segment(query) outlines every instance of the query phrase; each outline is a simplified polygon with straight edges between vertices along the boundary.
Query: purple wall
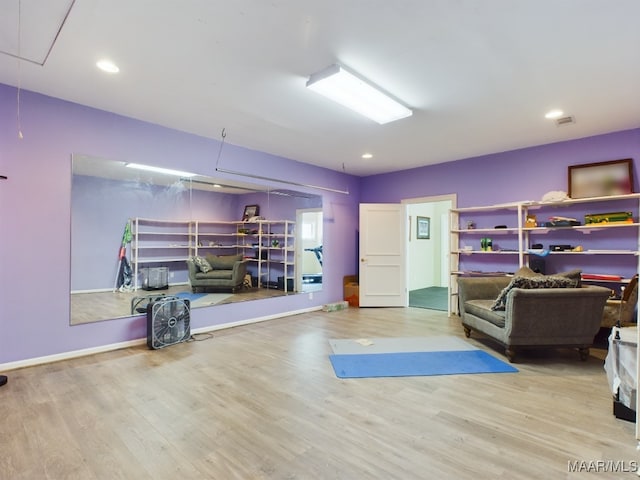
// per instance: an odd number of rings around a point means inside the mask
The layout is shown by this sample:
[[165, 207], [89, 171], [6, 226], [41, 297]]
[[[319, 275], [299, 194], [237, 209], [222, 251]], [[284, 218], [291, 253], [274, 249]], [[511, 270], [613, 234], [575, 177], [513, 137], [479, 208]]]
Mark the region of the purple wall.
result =
[[[215, 161], [219, 147], [219, 142], [25, 91], [21, 94], [21, 120], [24, 139], [18, 139], [16, 123], [16, 89], [0, 84], [0, 174], [10, 177], [0, 183], [0, 215], [2, 226], [0, 237], [0, 364], [121, 342], [146, 337], [146, 327], [142, 317], [122, 319], [69, 327], [71, 208], [71, 154], [77, 153], [175, 168], [218, 177], [226, 177], [215, 173]], [[350, 190], [350, 195], [321, 191], [310, 191], [323, 195], [325, 244], [328, 252], [324, 269], [325, 281], [322, 291], [311, 300], [307, 295], [297, 295], [193, 310], [192, 318], [193, 328], [233, 322], [316, 306], [342, 299], [342, 276], [353, 273], [359, 192], [359, 178], [232, 145], [225, 144], [218, 167], [274, 178], [281, 175], [284, 180]]]
[[[634, 159], [634, 191], [639, 192], [637, 167], [640, 156], [640, 128], [576, 140], [534, 147], [364, 178], [361, 184], [361, 202], [398, 202], [405, 199], [456, 193], [459, 207], [469, 207], [529, 200], [541, 200], [546, 192], [559, 190], [568, 191], [568, 166], [628, 158]], [[548, 274], [580, 267], [584, 272], [618, 274], [630, 278], [637, 270], [637, 260], [630, 256], [566, 256], [555, 256], [547, 261]], [[568, 244], [603, 249], [615, 248], [636, 250], [637, 240], [631, 228], [614, 231], [604, 231], [578, 237], [575, 232], [557, 231], [544, 236], [536, 236], [531, 238], [547, 247], [551, 244]], [[478, 255], [463, 257], [461, 265], [468, 270], [495, 271], [514, 271], [517, 267], [517, 256], [505, 262], [503, 257]], [[572, 216], [581, 219], [585, 213], [612, 212], [611, 203], [581, 205], [573, 209], [564, 209], [554, 215]], [[476, 212], [469, 219], [476, 221], [478, 228], [489, 228], [501, 224], [515, 226], [513, 213], [505, 219], [491, 215], [485, 220]], [[517, 241], [511, 236], [494, 236], [493, 240], [506, 249], [517, 249]], [[631, 210], [638, 217], [638, 201], [631, 201], [624, 204], [616, 203], [613, 210]], [[480, 236], [467, 236], [461, 238], [461, 246], [467, 241], [479, 241]]]
[[446, 163], [364, 178], [361, 184], [361, 202], [398, 202], [403, 199], [457, 193], [458, 207], [487, 205], [528, 200], [540, 200], [544, 194], [550, 191], [568, 189], [567, 166], [627, 158], [634, 158], [634, 191], [639, 192], [637, 163], [640, 159], [640, 128], [570, 141], [483, 156]]

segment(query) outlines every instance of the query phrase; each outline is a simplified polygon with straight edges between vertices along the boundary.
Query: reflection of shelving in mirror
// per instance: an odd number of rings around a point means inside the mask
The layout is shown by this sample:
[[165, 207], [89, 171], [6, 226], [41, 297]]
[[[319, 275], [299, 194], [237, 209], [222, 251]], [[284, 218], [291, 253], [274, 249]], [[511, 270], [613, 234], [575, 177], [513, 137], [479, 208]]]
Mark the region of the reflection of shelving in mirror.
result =
[[193, 255], [203, 255], [209, 253], [221, 255], [235, 253], [238, 248], [236, 225], [237, 222], [219, 221], [195, 221], [192, 226], [193, 234]]
[[[117, 274], [123, 225], [128, 218], [169, 222], [178, 221], [180, 228], [166, 233], [158, 233], [155, 227], [140, 226], [137, 246], [134, 253], [134, 240], [127, 244], [126, 257], [131, 263], [132, 285], [134, 269], [137, 265], [137, 288], [142, 286], [141, 268], [168, 268], [170, 294], [190, 291], [186, 258], [195, 255], [241, 255], [253, 258], [250, 263], [255, 271], [260, 265], [261, 279], [266, 285], [277, 287], [279, 278], [284, 276], [284, 265], [291, 271], [303, 271], [278, 258], [282, 253], [282, 240], [277, 248], [265, 237], [261, 243], [257, 234], [238, 235], [237, 229], [244, 205], [261, 205], [261, 215], [277, 219], [295, 219], [297, 211], [313, 208], [322, 210], [322, 195], [234, 180], [197, 175], [188, 179], [171, 175], [126, 168], [125, 161], [115, 161], [88, 155], [74, 154], [71, 201], [71, 323], [76, 324], [130, 316], [129, 302], [123, 292], [113, 293], [114, 278]], [[275, 288], [245, 289], [229, 297], [225, 302], [241, 302], [272, 297], [296, 292], [302, 281], [293, 290], [283, 277], [283, 291]], [[256, 252], [253, 244], [259, 244], [261, 249], [267, 257], [263, 259], [255, 258]], [[293, 241], [287, 248], [293, 253], [297, 242]], [[193, 309], [204, 305], [199, 301], [192, 303]], [[293, 260], [297, 255], [288, 253]]]
[[189, 256], [191, 246], [190, 241], [191, 237], [190, 232], [191, 222], [185, 221], [171, 221], [150, 219], [135, 217], [132, 221], [132, 250], [133, 282], [134, 290], [140, 287], [139, 277], [141, 265], [161, 265], [176, 262], [184, 262]]
[[257, 286], [261, 288], [273, 288], [291, 292], [295, 290], [295, 258], [294, 254], [295, 236], [295, 222], [288, 220], [262, 220], [255, 222], [241, 222], [237, 224], [238, 234], [238, 246], [242, 251], [251, 264], [252, 275], [256, 278]]
[[255, 284], [258, 288], [273, 288], [290, 292], [294, 291], [295, 267], [295, 222], [287, 220], [246, 222], [230, 221], [169, 221], [135, 218], [131, 220], [133, 227], [132, 262], [134, 269], [134, 289], [139, 288], [138, 278], [140, 266], [148, 264], [159, 265], [186, 261], [190, 255], [204, 256], [208, 254], [217, 255], [241, 254], [249, 262], [251, 275], [256, 279]]

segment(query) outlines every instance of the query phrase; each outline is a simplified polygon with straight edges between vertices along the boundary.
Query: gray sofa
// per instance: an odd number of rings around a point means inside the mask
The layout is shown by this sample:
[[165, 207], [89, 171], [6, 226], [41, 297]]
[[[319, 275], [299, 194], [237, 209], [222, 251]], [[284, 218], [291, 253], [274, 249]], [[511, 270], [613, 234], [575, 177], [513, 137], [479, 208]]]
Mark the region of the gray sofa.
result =
[[228, 289], [234, 292], [242, 288], [247, 271], [247, 261], [243, 259], [243, 255], [227, 255], [223, 256], [207, 255], [204, 257], [192, 257], [187, 260], [190, 284], [193, 292], [215, 289]]
[[[516, 350], [528, 348], [551, 347], [565, 347], [578, 348], [581, 360], [587, 360], [589, 353], [589, 349], [600, 327], [604, 307], [610, 293], [608, 289], [596, 286], [570, 286], [564, 285], [560, 288], [537, 288], [528, 286], [520, 289], [517, 280], [527, 276], [530, 271], [512, 277], [459, 277], [458, 282], [460, 315], [465, 334], [468, 338], [472, 331], [480, 332], [505, 347], [505, 353], [509, 361], [514, 361]], [[502, 294], [504, 301], [504, 309], [495, 309], [495, 303]], [[539, 278], [544, 276], [534, 275]]]

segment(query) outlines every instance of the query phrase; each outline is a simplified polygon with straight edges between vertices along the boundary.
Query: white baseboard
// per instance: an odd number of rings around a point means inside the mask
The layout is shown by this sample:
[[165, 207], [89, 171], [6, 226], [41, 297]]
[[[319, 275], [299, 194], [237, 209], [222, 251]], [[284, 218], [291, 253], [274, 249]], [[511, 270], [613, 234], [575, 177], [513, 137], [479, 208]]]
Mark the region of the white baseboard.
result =
[[[2, 372], [49, 363], [116, 350], [146, 344], [146, 337], [112, 344], [56, 354], [0, 364], [0, 371]], [[196, 334], [209, 332], [281, 318], [321, 310], [321, 305], [309, 308], [286, 312], [262, 317], [258, 317], [235, 322], [192, 329], [191, 333]]]

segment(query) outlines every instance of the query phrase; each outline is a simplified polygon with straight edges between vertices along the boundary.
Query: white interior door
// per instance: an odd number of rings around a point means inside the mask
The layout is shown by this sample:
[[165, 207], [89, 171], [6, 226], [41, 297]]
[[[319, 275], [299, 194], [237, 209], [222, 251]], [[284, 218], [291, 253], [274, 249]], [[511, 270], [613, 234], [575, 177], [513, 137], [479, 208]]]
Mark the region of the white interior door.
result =
[[360, 204], [360, 230], [359, 249], [360, 253], [359, 272], [359, 302], [361, 307], [402, 307], [407, 306], [405, 246], [406, 232], [406, 221], [405, 206], [400, 204]]

